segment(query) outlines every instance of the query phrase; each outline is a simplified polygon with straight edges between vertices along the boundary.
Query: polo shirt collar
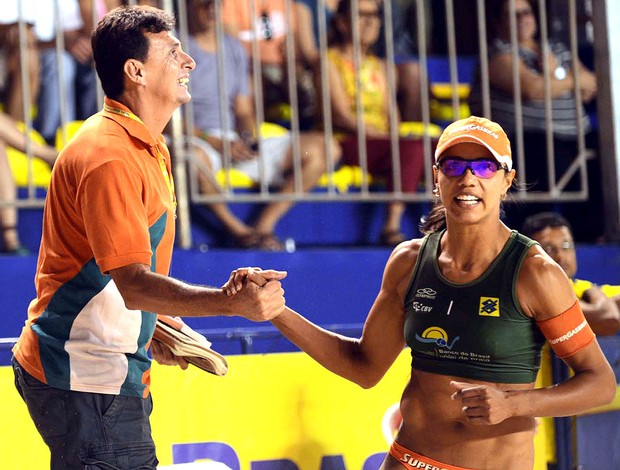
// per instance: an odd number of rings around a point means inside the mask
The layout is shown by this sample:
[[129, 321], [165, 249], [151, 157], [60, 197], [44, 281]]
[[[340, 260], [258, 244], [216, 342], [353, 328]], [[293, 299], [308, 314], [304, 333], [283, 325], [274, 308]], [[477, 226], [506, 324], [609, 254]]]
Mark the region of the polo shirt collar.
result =
[[104, 96], [104, 108], [102, 112], [104, 116], [115, 121], [120, 125], [133, 137], [140, 140], [145, 143], [147, 147], [154, 147], [161, 143], [162, 137], [158, 138], [154, 137], [150, 131], [137, 115], [136, 116], [126, 105]]

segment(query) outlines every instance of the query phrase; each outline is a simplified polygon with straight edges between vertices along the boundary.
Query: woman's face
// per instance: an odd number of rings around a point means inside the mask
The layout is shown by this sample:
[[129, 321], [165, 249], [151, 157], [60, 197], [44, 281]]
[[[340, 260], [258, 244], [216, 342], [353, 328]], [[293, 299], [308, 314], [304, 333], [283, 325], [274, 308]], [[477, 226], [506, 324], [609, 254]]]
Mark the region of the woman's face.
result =
[[458, 221], [463, 224], [474, 224], [491, 217], [499, 218], [501, 201], [505, 196], [511, 185], [515, 174], [515, 170], [507, 171], [495, 167], [496, 172], [489, 174], [476, 174], [476, 170], [469, 168], [465, 169], [460, 175], [452, 175], [448, 168], [455, 159], [461, 162], [459, 166], [463, 167], [462, 162], [479, 160], [492, 162], [496, 166], [496, 161], [490, 151], [484, 146], [474, 143], [459, 143], [445, 150], [440, 157], [439, 164], [440, 168], [434, 171], [435, 181], [443, 205], [449, 220]]
[[[527, 0], [516, 0], [515, 3], [517, 34], [518, 41], [522, 43], [533, 39], [537, 32], [536, 18], [531, 5]], [[507, 0], [504, 3], [504, 8], [502, 16], [502, 25], [500, 33], [505, 37], [510, 37], [510, 2]]]
[[[378, 39], [381, 27], [382, 20], [382, 16], [379, 2], [375, 0], [359, 0], [358, 5], [359, 32], [360, 42], [363, 48], [372, 47]], [[346, 24], [346, 36], [353, 40], [352, 18], [343, 18], [343, 23]]]

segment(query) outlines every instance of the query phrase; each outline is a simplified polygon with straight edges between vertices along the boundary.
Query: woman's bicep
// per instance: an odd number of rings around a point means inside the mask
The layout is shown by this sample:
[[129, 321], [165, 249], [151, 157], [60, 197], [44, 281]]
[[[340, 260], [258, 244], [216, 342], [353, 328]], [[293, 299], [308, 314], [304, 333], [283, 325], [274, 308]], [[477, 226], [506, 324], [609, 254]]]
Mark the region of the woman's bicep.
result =
[[518, 276], [517, 285], [517, 297], [524, 313], [539, 322], [558, 316], [572, 307], [577, 300], [570, 281], [560, 266], [543, 251], [538, 245], [530, 247], [530, 252], [523, 264]]

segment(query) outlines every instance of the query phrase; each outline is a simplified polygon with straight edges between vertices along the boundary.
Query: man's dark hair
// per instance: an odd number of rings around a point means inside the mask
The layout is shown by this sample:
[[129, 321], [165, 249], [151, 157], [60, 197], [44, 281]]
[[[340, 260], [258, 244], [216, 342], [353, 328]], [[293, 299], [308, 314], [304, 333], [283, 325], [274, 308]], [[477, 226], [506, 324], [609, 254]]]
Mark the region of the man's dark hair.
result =
[[106, 97], [117, 100], [124, 91], [124, 75], [123, 68], [126, 61], [130, 59], [145, 61], [148, 55], [149, 42], [144, 33], [159, 33], [163, 31], [173, 31], [175, 24], [175, 19], [173, 15], [162, 10], [146, 6], [122, 6], [109, 12], [99, 23], [93, 34], [91, 41], [96, 70]]
[[530, 238], [535, 234], [547, 228], [554, 228], [567, 227], [572, 234], [571, 225], [565, 217], [558, 213], [552, 212], [542, 212], [537, 214], [529, 216], [525, 219], [521, 228], [520, 232], [524, 235]]

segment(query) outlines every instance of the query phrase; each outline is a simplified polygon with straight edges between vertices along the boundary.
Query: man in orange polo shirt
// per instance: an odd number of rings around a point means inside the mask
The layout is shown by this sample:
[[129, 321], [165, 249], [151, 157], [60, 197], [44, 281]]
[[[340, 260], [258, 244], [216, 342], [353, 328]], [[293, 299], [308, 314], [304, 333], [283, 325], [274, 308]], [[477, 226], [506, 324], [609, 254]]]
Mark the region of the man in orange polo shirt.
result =
[[[235, 296], [227, 296], [221, 289], [189, 285], [168, 276], [173, 248], [176, 203], [169, 154], [161, 134], [175, 109], [190, 100], [187, 85], [195, 63], [172, 34], [174, 17], [153, 7], [120, 7], [105, 16], [93, 34], [92, 43], [97, 72], [106, 96], [103, 110], [89, 118], [61, 154], [54, 169], [44, 211], [43, 230], [36, 277], [37, 298], [30, 303], [27, 322], [14, 349], [16, 384], [42, 437], [51, 451], [51, 469], [116, 468], [155, 469], [158, 463], [149, 421], [152, 404], [150, 393], [150, 360], [147, 354], [155, 326], [156, 314], [190, 316], [241, 315], [256, 321], [268, 320], [284, 309], [283, 291], [279, 281], [286, 273], [272, 271], [272, 280], [261, 287], [249, 285]], [[161, 356], [165, 363], [175, 358]]]

